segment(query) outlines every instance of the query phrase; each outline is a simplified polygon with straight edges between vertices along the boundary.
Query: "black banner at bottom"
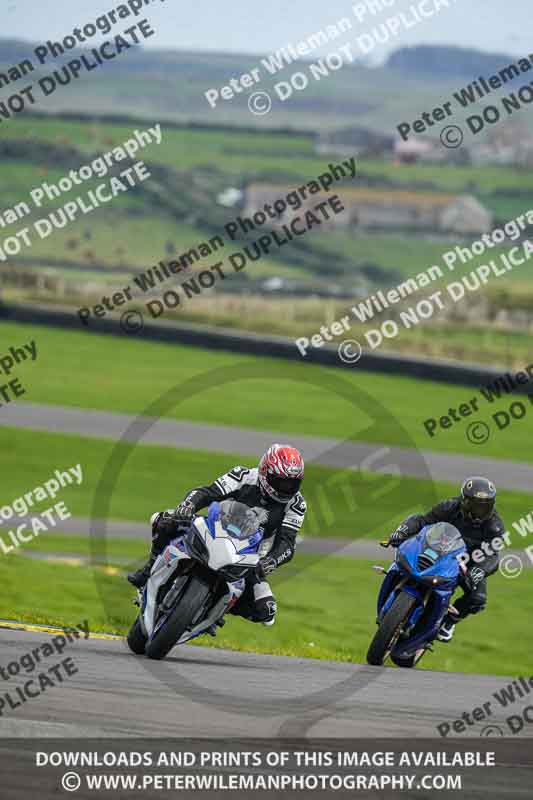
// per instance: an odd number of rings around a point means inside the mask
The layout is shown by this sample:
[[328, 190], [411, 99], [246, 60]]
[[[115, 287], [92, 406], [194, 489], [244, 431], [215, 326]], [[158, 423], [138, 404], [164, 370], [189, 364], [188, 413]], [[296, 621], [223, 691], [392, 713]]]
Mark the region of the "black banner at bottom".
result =
[[480, 739], [389, 739], [267, 740], [245, 739], [216, 740], [202, 739], [5, 739], [0, 741], [0, 796], [5, 800], [49, 799], [70, 796], [81, 798], [168, 798], [175, 797], [217, 800], [221, 798], [330, 798], [349, 795], [360, 798], [478, 798], [500, 800], [533, 796], [533, 740], [496, 738]]

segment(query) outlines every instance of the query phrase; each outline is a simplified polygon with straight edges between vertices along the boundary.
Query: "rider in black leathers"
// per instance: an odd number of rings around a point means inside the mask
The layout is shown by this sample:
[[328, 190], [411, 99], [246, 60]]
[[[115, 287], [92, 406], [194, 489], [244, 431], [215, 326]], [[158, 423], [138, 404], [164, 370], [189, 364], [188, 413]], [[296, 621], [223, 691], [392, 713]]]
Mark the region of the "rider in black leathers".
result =
[[451, 612], [446, 615], [439, 630], [438, 639], [447, 642], [452, 639], [457, 622], [469, 615], [478, 613], [485, 609], [487, 601], [487, 577], [497, 570], [499, 561], [498, 552], [491, 547], [492, 540], [505, 537], [505, 525], [495, 508], [496, 488], [490, 480], [480, 477], [472, 477], [465, 480], [461, 488], [461, 495], [442, 501], [425, 514], [410, 516], [398, 527], [389, 540], [390, 545], [397, 547], [408, 538], [419, 533], [424, 526], [440, 522], [448, 522], [457, 528], [465, 541], [470, 558], [466, 572], [460, 577], [460, 585], [465, 594], [454, 603], [457, 614]]

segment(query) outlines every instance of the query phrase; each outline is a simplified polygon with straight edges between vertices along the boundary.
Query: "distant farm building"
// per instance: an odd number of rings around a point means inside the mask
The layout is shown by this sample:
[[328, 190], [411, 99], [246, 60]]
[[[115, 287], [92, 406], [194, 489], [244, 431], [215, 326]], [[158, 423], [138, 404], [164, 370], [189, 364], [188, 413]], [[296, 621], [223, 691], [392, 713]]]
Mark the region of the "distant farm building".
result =
[[430, 139], [413, 137], [404, 142], [402, 139], [396, 139], [394, 143], [394, 154], [395, 160], [399, 163], [416, 163], [420, 161], [429, 161], [446, 160], [447, 152], [443, 146], [438, 147], [436, 143]]
[[[360, 229], [404, 229], [440, 232], [475, 234], [486, 232], [492, 228], [493, 220], [492, 214], [473, 196], [430, 192], [401, 191], [364, 188], [353, 189], [332, 187], [329, 195], [338, 195], [346, 211], [331, 216], [331, 221], [324, 224], [324, 228], [342, 227]], [[266, 204], [272, 205], [277, 200], [286, 196], [295, 187], [261, 184], [251, 184], [246, 188], [243, 215], [250, 216]], [[307, 197], [300, 209], [296, 212], [289, 207], [277, 220], [280, 225], [289, 221], [297, 214], [301, 214], [325, 199], [326, 195], [321, 192]]]

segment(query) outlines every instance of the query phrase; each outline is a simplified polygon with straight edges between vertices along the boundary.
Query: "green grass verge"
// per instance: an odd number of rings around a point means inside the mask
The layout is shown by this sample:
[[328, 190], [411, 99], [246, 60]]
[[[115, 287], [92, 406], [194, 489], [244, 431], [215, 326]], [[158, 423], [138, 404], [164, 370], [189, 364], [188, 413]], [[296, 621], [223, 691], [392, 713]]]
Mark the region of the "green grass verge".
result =
[[[491, 414], [510, 405], [509, 397], [490, 405], [472, 388], [362, 372], [357, 369], [341, 371], [308, 364], [233, 354], [177, 345], [148, 342], [140, 338], [112, 337], [31, 325], [0, 322], [1, 350], [35, 339], [39, 356], [35, 362], [26, 361], [16, 371], [27, 390], [26, 401], [139, 414], [146, 410], [150, 403], [174, 387], [185, 387], [189, 379], [222, 368], [257, 365], [265, 377], [221, 383], [223, 375], [214, 373], [210, 385], [169, 409], [164, 415], [172, 418], [278, 432], [287, 435], [299, 433], [310, 435], [383, 443], [393, 445], [533, 462], [533, 454], [526, 432], [531, 428], [527, 417], [515, 422], [503, 431], [495, 431]], [[424, 419], [445, 415], [450, 407], [457, 408], [475, 396], [479, 399], [479, 413], [430, 438], [423, 427]], [[487, 421], [494, 431], [484, 446], [472, 445], [465, 437], [467, 423], [478, 419]], [[339, 396], [334, 389], [337, 381], [354, 393], [352, 403]]]
[[[148, 528], [147, 528], [147, 540], [135, 539], [121, 539], [89, 537], [75, 534], [56, 534], [48, 532], [34, 539], [20, 551], [20, 555], [25, 555], [26, 549], [37, 553], [80, 556], [90, 558], [95, 551], [104, 555], [106, 564], [122, 566], [126, 563], [133, 564], [147, 557]], [[16, 555], [15, 550], [7, 556]]]
[[[412, 278], [436, 264], [442, 271], [444, 277], [431, 283], [432, 292], [454, 281], [459, 281], [462, 276], [468, 275], [482, 264], [487, 264], [489, 258], [498, 262], [502, 255], [506, 255], [517, 243], [507, 238], [503, 245], [492, 248], [489, 256], [485, 253], [463, 264], [458, 258], [452, 272], [443, 261], [443, 255], [459, 246], [467, 247], [480, 236], [460, 237], [455, 235], [452, 239], [437, 241], [414, 235], [363, 233], [359, 231], [348, 232], [341, 229], [332, 233], [313, 233], [313, 245], [326, 247], [334, 255], [342, 256], [351, 260], [355, 271], [360, 264], [377, 264], [387, 269], [396, 270], [399, 280]], [[513, 283], [529, 280], [529, 271], [526, 263], [507, 273], [505, 280]], [[413, 296], [413, 304], [421, 297], [431, 294], [431, 290], [425, 290]], [[396, 282], [393, 276], [381, 282], [389, 289]], [[528, 208], [523, 199], [517, 216]], [[324, 270], [327, 274], [328, 264], [324, 264]]]
[[[304, 529], [305, 534], [345, 538], [381, 538], [410, 513], [426, 509], [438, 499], [455, 495], [459, 488], [453, 484], [387, 476], [331, 469], [308, 464], [304, 489], [309, 508]], [[126, 460], [113, 489], [109, 507], [98, 504], [96, 517], [145, 522], [149, 537], [148, 519], [154, 511], [175, 506], [190, 488], [208, 483], [237, 463], [254, 467], [254, 459], [237, 454], [194, 451], [144, 445], [121, 445], [120, 452]], [[4, 428], [0, 430], [0, 470], [3, 477], [0, 492], [0, 507], [7, 504], [50, 478], [55, 468], [63, 470], [81, 463], [84, 477], [81, 486], [71, 485], [62, 490], [55, 502], [63, 501], [73, 516], [91, 517], [93, 513], [95, 492], [113, 448], [113, 442], [82, 437]], [[499, 494], [498, 507], [507, 525], [533, 510], [533, 495], [502, 490]], [[33, 541], [48, 541], [53, 529]], [[52, 502], [39, 503], [38, 509], [48, 508]], [[19, 454], [14, 462], [12, 452]]]
[[[278, 621], [271, 629], [231, 617], [215, 640], [202, 636], [196, 643], [218, 648], [364, 663], [367, 647], [374, 633], [375, 603], [380, 581], [370, 569], [370, 562], [334, 558], [319, 561], [300, 555], [294, 568], [290, 565], [278, 571], [272, 581], [279, 605]], [[107, 574], [101, 570], [32, 561], [22, 557], [0, 560], [0, 578], [3, 588], [0, 617], [60, 625], [73, 625], [88, 618], [91, 630], [125, 634], [135, 617], [129, 589], [122, 576]], [[452, 645], [436, 644], [435, 649], [423, 662], [426, 669], [505, 675], [526, 674], [531, 667], [530, 644], [526, 636], [533, 610], [533, 585], [524, 575], [518, 579], [519, 585], [498, 575], [490, 580], [488, 611], [462, 623]]]
[[[171, 245], [177, 257], [208, 240], [212, 234], [195, 226], [178, 223], [167, 214], [153, 214], [153, 209], [145, 205], [142, 215], [131, 216], [114, 206], [97, 209], [88, 217], [84, 216], [62, 229], [55, 229], [49, 237], [41, 239], [34, 233], [31, 250], [21, 251], [21, 256], [43, 259], [60, 259], [84, 265], [98, 264], [108, 267], [111, 274], [113, 267], [132, 267], [133, 275], [123, 274], [114, 276], [114, 285], [118, 287], [130, 286], [136, 291], [132, 278], [136, 274], [145, 271], [162, 260], [171, 259], [166, 246]], [[250, 277], [257, 278], [271, 276], [283, 277], [295, 280], [309, 280], [311, 273], [302, 268], [266, 257], [254, 263], [249, 271]], [[100, 284], [107, 279], [107, 272], [99, 274], [94, 282], [99, 289], [88, 287], [87, 298], [99, 292], [98, 303], [101, 296]], [[202, 259], [194, 265], [199, 269], [208, 268], [219, 259], [214, 255], [209, 259]], [[76, 277], [75, 270], [63, 267], [59, 273], [66, 279], [72, 280]], [[239, 248], [227, 248], [219, 253], [222, 259]], [[90, 275], [78, 275], [78, 283], [90, 281]]]

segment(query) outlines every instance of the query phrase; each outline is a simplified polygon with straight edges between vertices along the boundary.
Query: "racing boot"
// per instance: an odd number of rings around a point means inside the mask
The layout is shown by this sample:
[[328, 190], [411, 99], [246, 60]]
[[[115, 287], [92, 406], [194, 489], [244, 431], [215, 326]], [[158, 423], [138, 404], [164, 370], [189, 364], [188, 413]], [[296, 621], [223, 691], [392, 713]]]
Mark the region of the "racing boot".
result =
[[226, 623], [225, 619], [224, 618], [220, 618], [214, 622], [209, 628], [207, 628], [205, 632], [210, 635], [214, 637], [216, 636], [217, 632], [217, 626], [219, 627], [223, 627]]
[[127, 575], [127, 579], [133, 586], [139, 590], [143, 589], [149, 578], [152, 567], [159, 553], [152, 551], [148, 560], [141, 568]]
[[437, 639], [442, 642], [450, 642], [454, 635], [456, 624], [459, 618], [458, 612], [453, 613], [450, 609], [443, 619], [437, 635]]

